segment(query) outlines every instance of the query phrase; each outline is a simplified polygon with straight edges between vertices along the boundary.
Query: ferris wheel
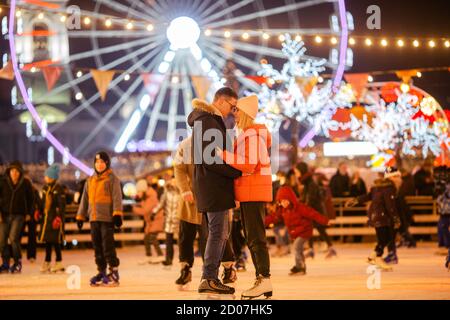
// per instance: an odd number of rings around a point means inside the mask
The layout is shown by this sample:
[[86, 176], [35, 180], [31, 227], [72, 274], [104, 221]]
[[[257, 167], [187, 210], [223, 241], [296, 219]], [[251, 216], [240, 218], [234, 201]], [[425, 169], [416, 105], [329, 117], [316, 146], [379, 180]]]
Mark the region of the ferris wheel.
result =
[[[267, 0], [137, 0], [51, 1], [11, 0], [9, 28], [11, 53], [19, 89], [34, 119], [41, 129], [43, 123], [33, 106], [63, 92], [69, 92], [71, 109], [64, 121], [46, 128], [46, 138], [70, 161], [84, 171], [88, 170], [76, 157], [82, 155], [101, 131], [106, 130], [112, 132], [111, 147], [118, 153], [138, 145], [151, 148], [159, 141], [169, 150], [176, 144], [175, 130], [186, 127], [186, 119], [191, 110], [191, 100], [195, 97], [210, 99], [213, 93], [228, 81], [223, 71], [230, 59], [235, 66], [233, 74], [242, 91], [258, 92], [261, 86], [250, 77], [261, 70], [260, 59], [283, 59], [280, 41], [285, 33], [297, 39], [330, 39], [329, 49], [324, 56], [304, 55], [302, 59], [327, 60], [326, 65], [332, 75], [335, 86], [339, 86], [345, 68], [352, 65], [352, 52], [347, 46], [348, 32], [354, 28], [351, 14], [345, 11], [345, 0], [281, 0], [277, 1]], [[84, 140], [71, 150], [53, 136], [69, 122], [76, 121], [83, 111], [98, 121], [96, 127], [85, 134]], [[46, 66], [57, 66], [63, 70], [63, 75], [52, 89], [41, 98], [31, 99], [25, 79]], [[110, 70], [107, 94], [94, 88], [95, 70], [105, 77]], [[44, 53], [26, 49], [37, 39], [46, 44]], [[110, 121], [122, 114], [122, 124], [120, 128], [112, 126]], [[102, 115], [95, 108], [102, 103], [108, 106], [108, 111]]]

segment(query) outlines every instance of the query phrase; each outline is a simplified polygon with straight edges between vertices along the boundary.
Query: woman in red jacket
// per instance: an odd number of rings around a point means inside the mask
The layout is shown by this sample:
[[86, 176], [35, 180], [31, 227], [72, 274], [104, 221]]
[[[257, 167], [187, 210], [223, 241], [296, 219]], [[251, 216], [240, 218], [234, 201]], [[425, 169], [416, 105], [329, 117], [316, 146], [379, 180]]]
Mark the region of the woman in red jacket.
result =
[[278, 215], [282, 216], [289, 233], [290, 238], [294, 240], [295, 260], [295, 266], [290, 271], [290, 275], [299, 274], [303, 275], [306, 274], [306, 269], [305, 258], [303, 252], [305, 243], [312, 237], [313, 231], [313, 221], [323, 225], [328, 225], [329, 219], [310, 207], [298, 201], [294, 192], [289, 186], [283, 186], [277, 191], [276, 199], [281, 208], [278, 212]]
[[264, 295], [268, 297], [272, 295], [272, 286], [270, 280], [270, 262], [268, 248], [266, 239], [264, 219], [265, 215], [265, 204], [272, 201], [272, 176], [269, 152], [271, 145], [271, 136], [265, 125], [253, 123], [258, 111], [258, 98], [254, 95], [238, 99], [237, 106], [238, 110], [235, 115], [238, 128], [241, 132], [235, 142], [234, 153], [224, 152], [223, 157], [227, 164], [242, 172], [242, 176], [236, 179], [234, 183], [235, 199], [240, 202], [243, 227], [256, 272], [256, 281], [252, 288], [242, 293], [242, 298], [252, 299]]

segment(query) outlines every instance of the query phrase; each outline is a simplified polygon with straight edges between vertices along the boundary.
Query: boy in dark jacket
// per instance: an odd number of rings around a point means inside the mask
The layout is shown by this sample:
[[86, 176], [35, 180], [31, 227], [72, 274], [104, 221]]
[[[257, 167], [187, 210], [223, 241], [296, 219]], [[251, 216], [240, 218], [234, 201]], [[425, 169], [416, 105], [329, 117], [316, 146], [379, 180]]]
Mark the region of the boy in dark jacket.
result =
[[[20, 273], [22, 269], [20, 237], [26, 216], [31, 216], [33, 212], [34, 197], [31, 181], [25, 178], [22, 165], [19, 161], [13, 161], [6, 171], [6, 176], [0, 183], [0, 251], [4, 262], [0, 268], [0, 273], [5, 272]], [[8, 240], [11, 244], [14, 263], [12, 267], [9, 266], [9, 256], [7, 248]]]
[[[398, 263], [394, 239], [394, 230], [400, 226], [400, 218], [397, 210], [396, 197], [396, 190], [395, 181], [402, 178], [400, 172], [395, 168], [388, 167], [385, 172], [384, 179], [380, 179], [376, 180], [374, 185], [368, 194], [346, 201], [346, 206], [352, 206], [357, 204], [361, 205], [371, 200], [371, 203], [368, 212], [368, 224], [376, 229], [377, 243], [375, 248], [375, 252], [368, 257], [368, 262], [376, 265], [383, 270], [389, 271], [393, 269], [385, 262]], [[383, 260], [382, 256], [386, 246], [389, 250], [388, 257], [388, 261]]]
[[[45, 260], [40, 270], [42, 273], [51, 272], [61, 272], [65, 270], [62, 264], [61, 245], [64, 239], [64, 221], [66, 201], [64, 192], [62, 188], [58, 183], [60, 168], [56, 165], [52, 165], [45, 172], [45, 184], [43, 188], [43, 194], [41, 208], [37, 215], [35, 212], [35, 220], [41, 222], [41, 229], [37, 240], [41, 243], [45, 243], [46, 247], [46, 255]], [[52, 248], [55, 248], [56, 260], [55, 266], [51, 267], [51, 262]], [[42, 212], [42, 216], [40, 216], [40, 212]]]
[[284, 221], [289, 233], [290, 238], [294, 241], [295, 259], [295, 266], [290, 271], [290, 275], [302, 275], [306, 274], [306, 267], [304, 254], [303, 252], [305, 243], [312, 237], [313, 231], [313, 221], [314, 221], [321, 225], [327, 225], [330, 220], [310, 207], [298, 201], [293, 190], [287, 186], [283, 186], [277, 191], [276, 199], [280, 208], [277, 213]]
[[[120, 181], [110, 168], [111, 161], [109, 155], [105, 152], [98, 152], [95, 157], [94, 168], [95, 166], [95, 174], [89, 178], [86, 182], [76, 218], [79, 230], [81, 230], [84, 221], [88, 219], [91, 225], [91, 233], [93, 245], [95, 253], [95, 260], [98, 270], [98, 274], [91, 278], [90, 282], [91, 286], [119, 286], [119, 276], [118, 267], [120, 262], [117, 257], [114, 240], [114, 227], [120, 228], [122, 225], [122, 194]], [[109, 274], [106, 273], [107, 264], [109, 267]]]

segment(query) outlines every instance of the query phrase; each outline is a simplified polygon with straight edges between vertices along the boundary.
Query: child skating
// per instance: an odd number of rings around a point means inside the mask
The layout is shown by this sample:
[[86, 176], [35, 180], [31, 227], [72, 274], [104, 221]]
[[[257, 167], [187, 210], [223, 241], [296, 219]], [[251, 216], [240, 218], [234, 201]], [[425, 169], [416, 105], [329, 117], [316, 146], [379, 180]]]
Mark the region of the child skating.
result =
[[[109, 155], [105, 152], [98, 152], [95, 156], [95, 160], [94, 164], [95, 170], [95, 174], [87, 179], [76, 218], [78, 227], [81, 230], [83, 226], [83, 221], [89, 220], [91, 227], [91, 233], [92, 241], [95, 253], [95, 260], [98, 270], [98, 274], [91, 278], [90, 282], [91, 286], [119, 286], [119, 273], [118, 269], [120, 261], [117, 257], [114, 240], [114, 227], [120, 228], [122, 224], [122, 195], [120, 182], [110, 168], [111, 161]], [[109, 273], [106, 272], [109, 265]]]
[[[54, 272], [52, 273], [63, 272], [65, 269], [62, 263], [61, 247], [64, 240], [64, 221], [66, 201], [66, 197], [62, 188], [58, 183], [60, 168], [56, 165], [52, 165], [45, 171], [45, 186], [44, 184], [40, 211], [35, 212], [35, 220], [41, 223], [41, 229], [38, 238], [38, 243], [45, 243], [46, 253], [45, 260], [40, 270], [41, 273]], [[55, 265], [51, 267], [51, 258], [53, 247], [56, 255]]]
[[384, 271], [392, 271], [392, 267], [386, 263], [382, 256], [386, 247], [389, 249], [388, 258], [391, 257], [397, 261], [396, 251], [394, 237], [394, 230], [400, 226], [400, 219], [397, 211], [396, 200], [396, 194], [395, 179], [401, 179], [400, 173], [396, 168], [387, 167], [384, 178], [376, 180], [374, 185], [371, 189], [369, 193], [347, 201], [345, 206], [353, 206], [357, 204], [361, 205], [371, 200], [371, 203], [368, 212], [368, 224], [376, 229], [377, 243], [374, 252], [369, 256], [368, 261], [370, 264], [374, 264]]
[[278, 191], [276, 195], [276, 199], [280, 207], [277, 213], [284, 221], [290, 237], [294, 241], [295, 259], [295, 265], [291, 269], [289, 275], [302, 275], [306, 274], [306, 268], [304, 252], [304, 244], [312, 237], [313, 231], [313, 220], [321, 225], [327, 225], [329, 221], [328, 218], [322, 215], [315, 210], [298, 201], [294, 192], [291, 187], [283, 186]]

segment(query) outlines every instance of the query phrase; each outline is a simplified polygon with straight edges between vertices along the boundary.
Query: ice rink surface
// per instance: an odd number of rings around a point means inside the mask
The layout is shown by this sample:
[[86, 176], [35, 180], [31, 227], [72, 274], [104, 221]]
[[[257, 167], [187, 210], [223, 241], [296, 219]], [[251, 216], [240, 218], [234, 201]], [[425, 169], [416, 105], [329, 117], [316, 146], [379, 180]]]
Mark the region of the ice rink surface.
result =
[[[322, 253], [318, 253], [314, 259], [307, 259], [307, 276], [289, 276], [288, 273], [294, 262], [293, 255], [271, 258], [272, 281], [274, 289], [273, 299], [305, 300], [316, 299], [450, 299], [450, 273], [444, 267], [444, 256], [436, 254], [437, 248], [435, 243], [418, 243], [418, 247], [414, 249], [402, 248], [398, 250], [399, 264], [394, 266], [394, 271], [369, 274], [366, 258], [373, 248], [373, 244], [341, 244], [336, 246], [338, 256], [327, 261]], [[15, 275], [7, 274], [0, 274], [0, 299], [108, 299], [197, 300], [206, 298], [196, 293], [201, 274], [201, 259], [197, 258], [193, 270], [193, 280], [187, 290], [180, 291], [174, 283], [179, 274], [179, 266], [177, 262], [170, 268], [165, 268], [161, 265], [138, 265], [137, 261], [143, 258], [144, 246], [133, 246], [117, 250], [121, 263], [120, 269], [121, 283], [119, 287], [111, 288], [98, 287], [90, 288], [88, 279], [96, 273], [93, 250], [79, 250], [63, 251], [63, 261], [66, 267], [74, 264], [79, 267], [81, 278], [81, 289], [68, 289], [76, 283], [77, 274], [40, 274], [39, 269], [44, 255], [44, 251], [39, 251], [37, 260], [33, 265], [25, 260], [22, 274]], [[238, 272], [238, 280], [236, 284], [236, 299], [240, 298], [241, 292], [253, 285], [254, 271], [250, 261], [247, 265], [247, 272]], [[368, 289], [368, 281], [370, 287], [375, 287], [378, 281], [380, 288]]]

